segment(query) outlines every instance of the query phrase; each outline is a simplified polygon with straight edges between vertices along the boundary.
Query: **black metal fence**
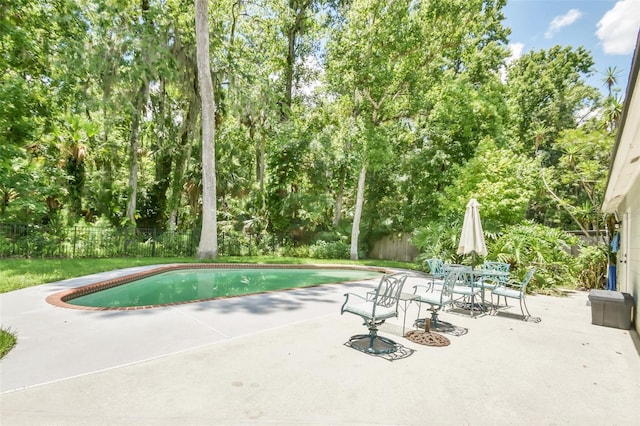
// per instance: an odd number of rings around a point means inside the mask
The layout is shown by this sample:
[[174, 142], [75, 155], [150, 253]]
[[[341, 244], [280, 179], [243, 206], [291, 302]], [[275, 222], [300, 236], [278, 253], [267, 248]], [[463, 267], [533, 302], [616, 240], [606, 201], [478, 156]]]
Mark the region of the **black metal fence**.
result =
[[[80, 258], [127, 257], [190, 257], [196, 254], [200, 238], [199, 231], [171, 231], [139, 228], [133, 229], [121, 229], [77, 226], [71, 227], [52, 227], [32, 225], [0, 224], [0, 258], [13, 257]], [[221, 256], [273, 254], [287, 242], [273, 235], [233, 234], [220, 233], [218, 237], [218, 252]]]

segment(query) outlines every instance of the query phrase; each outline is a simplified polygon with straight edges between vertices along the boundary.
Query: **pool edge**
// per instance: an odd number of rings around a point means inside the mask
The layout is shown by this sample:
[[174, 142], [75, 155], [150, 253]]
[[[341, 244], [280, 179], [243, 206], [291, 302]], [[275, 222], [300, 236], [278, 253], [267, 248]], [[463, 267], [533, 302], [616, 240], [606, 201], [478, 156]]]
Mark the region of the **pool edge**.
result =
[[[394, 271], [388, 268], [374, 266], [331, 264], [264, 264], [242, 263], [186, 263], [180, 264], [163, 265], [156, 268], [134, 273], [120, 277], [105, 280], [54, 293], [46, 297], [46, 302], [57, 307], [79, 310], [96, 311], [133, 311], [194, 303], [242, 296], [233, 296], [199, 299], [172, 303], [126, 307], [93, 307], [76, 305], [68, 303], [66, 301], [110, 288], [125, 284], [143, 278], [175, 270], [194, 269], [254, 268], [267, 269], [316, 269], [327, 268], [354, 269], [372, 271], [383, 273], [393, 273]], [[252, 294], [262, 294], [270, 292], [260, 292]]]

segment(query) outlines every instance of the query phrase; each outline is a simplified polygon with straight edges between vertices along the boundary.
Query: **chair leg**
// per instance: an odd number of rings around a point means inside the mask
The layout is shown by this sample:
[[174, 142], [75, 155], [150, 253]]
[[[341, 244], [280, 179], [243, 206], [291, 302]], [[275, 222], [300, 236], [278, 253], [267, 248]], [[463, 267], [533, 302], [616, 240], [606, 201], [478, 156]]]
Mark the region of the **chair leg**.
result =
[[476, 318], [477, 316], [474, 315], [474, 311], [476, 308], [475, 298], [476, 298], [475, 294], [473, 294], [469, 296], [464, 296], [463, 301], [463, 307], [464, 307], [468, 306], [470, 314], [470, 317]]
[[[438, 330], [438, 312], [435, 308], [434, 310], [433, 308], [431, 316], [431, 321], [434, 329]], [[426, 319], [425, 320], [426, 322]]]
[[377, 334], [378, 329], [377, 326], [383, 323], [369, 322], [369, 334], [364, 334], [352, 336], [349, 340], [349, 345], [354, 348], [362, 352], [373, 354], [386, 354], [394, 352], [398, 349], [398, 344], [390, 339]]
[[[497, 298], [496, 311], [497, 311], [500, 305], [499, 303], [500, 301], [500, 295], [498, 295]], [[510, 306], [508, 304], [507, 297], [505, 296], [503, 296], [505, 301], [505, 307], [506, 307]]]
[[[521, 311], [523, 315], [523, 320], [527, 320], [531, 315], [528, 310], [528, 308], [526, 304], [526, 301], [524, 297], [523, 296], [520, 300], [520, 303]], [[525, 313], [525, 309], [526, 311], [526, 316]], [[523, 308], [524, 305], [524, 310]]]

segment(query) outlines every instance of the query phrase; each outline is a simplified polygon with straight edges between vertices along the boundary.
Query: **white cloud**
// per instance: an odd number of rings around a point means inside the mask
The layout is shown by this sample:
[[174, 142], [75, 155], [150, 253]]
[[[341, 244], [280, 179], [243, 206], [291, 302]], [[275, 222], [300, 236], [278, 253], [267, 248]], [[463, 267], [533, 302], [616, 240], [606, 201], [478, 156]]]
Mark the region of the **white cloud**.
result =
[[552, 20], [546, 33], [545, 34], [545, 38], [549, 39], [557, 32], [564, 27], [568, 26], [572, 24], [578, 20], [583, 14], [577, 9], [570, 9], [566, 14], [557, 16]]
[[636, 42], [638, 31], [640, 27], [640, 1], [636, 0], [620, 0], [615, 4], [613, 8], [606, 12], [597, 24], [598, 29], [595, 34], [600, 41], [605, 54], [616, 55], [624, 55], [632, 53]]
[[514, 43], [510, 43], [508, 46], [510, 50], [511, 54], [507, 60], [505, 62], [510, 63], [520, 58], [524, 49], [525, 44], [518, 42]]
[[501, 66], [499, 70], [500, 75], [500, 79], [503, 83], [507, 83], [507, 66], [521, 57], [525, 46], [522, 42], [516, 42], [514, 43], [509, 43], [508, 47], [510, 51], [510, 55], [505, 62], [505, 66]]

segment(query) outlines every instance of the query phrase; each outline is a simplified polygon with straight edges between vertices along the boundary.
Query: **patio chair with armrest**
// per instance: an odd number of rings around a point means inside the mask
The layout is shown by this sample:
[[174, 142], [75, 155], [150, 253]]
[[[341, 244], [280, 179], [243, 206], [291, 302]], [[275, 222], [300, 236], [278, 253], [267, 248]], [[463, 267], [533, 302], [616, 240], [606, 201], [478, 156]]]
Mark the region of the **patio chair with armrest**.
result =
[[460, 272], [459, 276], [452, 290], [453, 296], [455, 300], [457, 294], [458, 300], [462, 299], [462, 303], [457, 305], [469, 310], [470, 316], [474, 317], [474, 311], [480, 309], [484, 311], [484, 307], [480, 304], [476, 302], [476, 296], [480, 295], [482, 288], [479, 282], [475, 278], [471, 267], [465, 266], [458, 266], [453, 269]]
[[500, 296], [505, 297], [505, 305], [508, 305], [507, 299], [510, 298], [519, 300], [520, 304], [520, 308], [523, 316], [523, 320], [527, 320], [531, 315], [528, 310], [526, 303], [526, 289], [535, 272], [535, 268], [531, 267], [527, 272], [523, 280], [521, 281], [513, 280], [509, 280], [503, 283], [499, 283], [491, 292], [492, 306], [493, 304], [493, 296], [497, 295], [497, 305], [494, 305], [494, 313], [499, 307]]
[[350, 293], [345, 293], [345, 301], [341, 309], [341, 315], [346, 312], [360, 316], [369, 330], [369, 334], [361, 334], [353, 336], [349, 339], [350, 346], [363, 352], [377, 354], [384, 354], [394, 352], [398, 347], [397, 343], [390, 339], [377, 334], [379, 326], [384, 323], [387, 319], [398, 316], [398, 307], [400, 294], [407, 278], [407, 274], [403, 273], [383, 275], [376, 290], [366, 296]]
[[419, 285], [420, 284], [414, 286], [414, 293], [420, 297], [416, 300], [419, 304], [418, 319], [420, 316], [421, 308], [423, 303], [429, 305], [429, 309], [431, 312], [431, 323], [433, 328], [437, 330], [439, 327], [438, 314], [444, 307], [449, 306], [453, 303], [453, 299], [452, 290], [455, 284], [460, 278], [460, 274], [464, 273], [458, 269], [451, 269], [444, 278], [443, 285], [439, 291], [434, 291], [431, 285], [427, 286]]

